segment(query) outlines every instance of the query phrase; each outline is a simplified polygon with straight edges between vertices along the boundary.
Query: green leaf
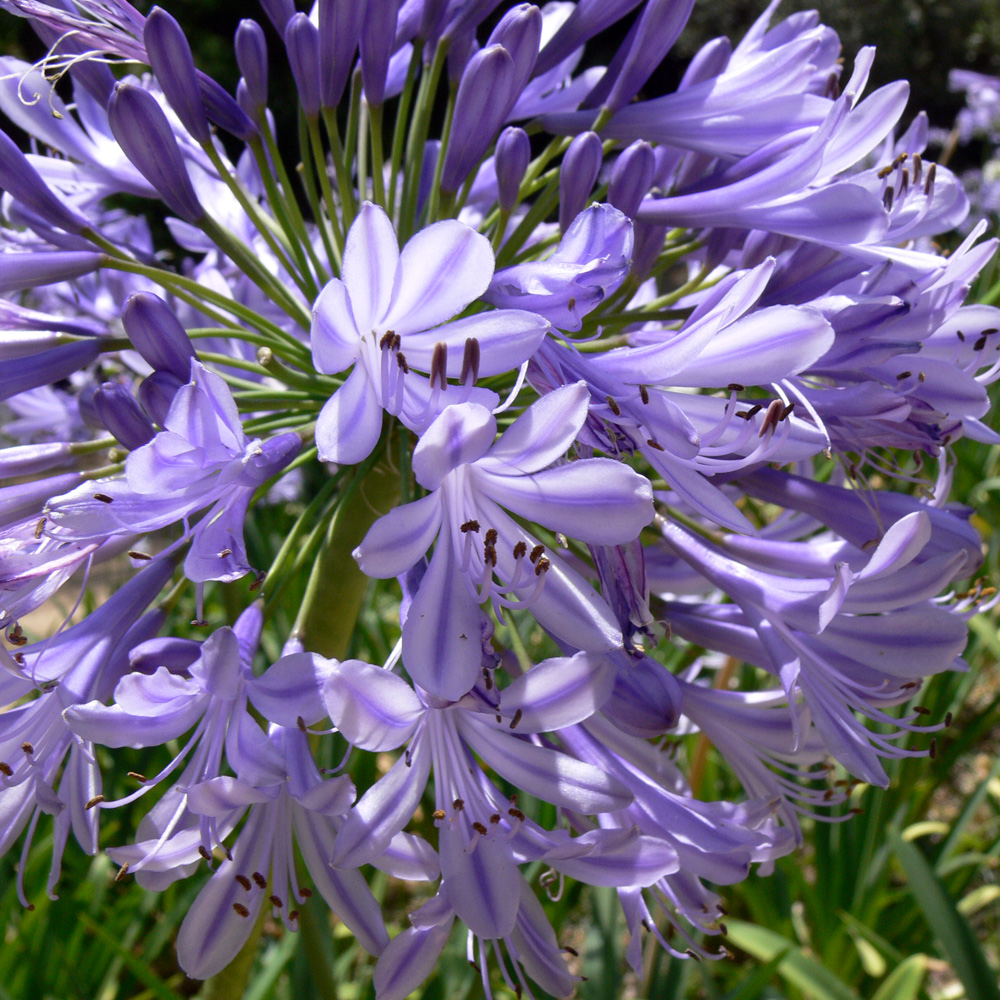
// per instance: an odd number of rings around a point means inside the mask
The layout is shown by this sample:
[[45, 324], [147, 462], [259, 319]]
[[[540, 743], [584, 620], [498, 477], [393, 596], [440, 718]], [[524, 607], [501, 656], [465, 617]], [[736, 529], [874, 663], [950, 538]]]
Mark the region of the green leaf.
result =
[[892, 839], [894, 849], [906, 873], [912, 893], [940, 944], [955, 973], [965, 986], [967, 996], [979, 1000], [1000, 1000], [1000, 989], [997, 985], [997, 973], [991, 969], [968, 924], [957, 910], [955, 904], [919, 849], [893, 832]]
[[781, 935], [756, 925], [734, 920], [727, 920], [728, 940], [761, 961], [769, 962], [784, 952], [784, 958], [777, 964], [777, 971], [787, 982], [807, 993], [815, 1000], [860, 1000], [857, 994], [846, 984], [804, 952], [800, 947]]
[[927, 956], [923, 954], [916, 954], [910, 956], [899, 965], [887, 976], [873, 996], [871, 1000], [915, 1000], [921, 988], [927, 967]]
[[122, 960], [136, 978], [146, 985], [152, 994], [160, 1000], [183, 1000], [182, 996], [173, 990], [148, 968], [147, 963], [122, 945], [118, 939], [85, 913], [79, 913], [78, 918], [83, 925], [112, 949]]

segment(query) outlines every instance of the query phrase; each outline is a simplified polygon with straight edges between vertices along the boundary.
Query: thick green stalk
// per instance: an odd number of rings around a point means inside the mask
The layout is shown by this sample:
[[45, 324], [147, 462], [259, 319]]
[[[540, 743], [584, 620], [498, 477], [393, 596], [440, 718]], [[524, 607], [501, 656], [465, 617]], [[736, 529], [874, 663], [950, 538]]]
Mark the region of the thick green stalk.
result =
[[390, 469], [386, 463], [373, 466], [358, 475], [348, 488], [330, 521], [325, 540], [313, 568], [301, 608], [292, 633], [301, 639], [308, 650], [326, 657], [343, 658], [347, 653], [369, 581], [359, 568], [352, 554], [376, 519], [386, 513], [398, 502], [400, 493], [399, 473]]

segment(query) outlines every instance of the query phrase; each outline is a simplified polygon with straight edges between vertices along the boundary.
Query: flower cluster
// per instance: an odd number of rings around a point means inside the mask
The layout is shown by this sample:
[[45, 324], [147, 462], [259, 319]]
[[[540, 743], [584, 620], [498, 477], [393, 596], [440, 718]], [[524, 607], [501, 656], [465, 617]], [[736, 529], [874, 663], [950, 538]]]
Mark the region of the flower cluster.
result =
[[[260, 0], [267, 22], [241, 21], [234, 43], [242, 78], [234, 96], [196, 67], [181, 25], [163, 8], [144, 17], [124, 0], [0, 0], [0, 8], [29, 20], [50, 51], [38, 65], [0, 59], [0, 111], [31, 140], [31, 153], [0, 134], [0, 357], [4, 361], [0, 568], [0, 706], [0, 849], [23, 841], [21, 873], [43, 812], [55, 818], [49, 891], [54, 893], [68, 836], [96, 853], [102, 812], [149, 799], [132, 841], [106, 847], [125, 874], [151, 889], [203, 877], [176, 944], [187, 974], [210, 978], [234, 960], [265, 907], [294, 931], [303, 901], [316, 891], [372, 955], [379, 1000], [401, 1000], [431, 972], [457, 921], [489, 994], [491, 964], [513, 988], [569, 996], [577, 979], [525, 869], [617, 889], [636, 967], [648, 933], [673, 954], [717, 955], [725, 909], [716, 891], [795, 848], [802, 818], [843, 819], [846, 779], [885, 785], [884, 759], [927, 753], [945, 720], [925, 719], [914, 701], [924, 677], [961, 668], [967, 618], [987, 599], [982, 588], [954, 590], [982, 561], [967, 509], [948, 502], [954, 440], [991, 441], [986, 385], [1000, 374], [1000, 309], [962, 303], [996, 246], [979, 226], [947, 257], [928, 241], [966, 219], [968, 200], [952, 173], [924, 159], [926, 120], [897, 135], [907, 84], [865, 92], [874, 51], [860, 51], [846, 75], [836, 34], [807, 11], [776, 21], [773, 2], [739, 43], [719, 37], [695, 55], [675, 92], [647, 99], [642, 91], [684, 27], [694, 0], [583, 0], [511, 7], [469, 0], [319, 0], [308, 14], [288, 0]], [[685, 736], [699, 732], [729, 765], [745, 791], [740, 801], [702, 801], [685, 772]], [[362, 866], [429, 885], [406, 929], [391, 940]], [[162, 748], [128, 795], [104, 796], [98, 747]], [[268, 65], [287, 59], [297, 87], [298, 139], [275, 133]], [[582, 65], [585, 44], [626, 16], [632, 25], [607, 67]], [[59, 591], [73, 611], [47, 632], [34, 613]], [[124, 587], [101, 587], [100, 563], [125, 569]], [[360, 624], [380, 607], [384, 653]], [[287, 528], [272, 546], [258, 527], [272, 513]]]

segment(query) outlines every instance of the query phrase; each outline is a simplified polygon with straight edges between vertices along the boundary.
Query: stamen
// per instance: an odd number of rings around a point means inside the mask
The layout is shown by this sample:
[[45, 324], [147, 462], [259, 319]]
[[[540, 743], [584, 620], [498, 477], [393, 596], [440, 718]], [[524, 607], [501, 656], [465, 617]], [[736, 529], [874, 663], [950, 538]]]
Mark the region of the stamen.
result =
[[251, 877], [257, 886], [262, 889], [266, 887], [267, 881], [265, 877], [259, 872], [253, 872]]
[[248, 918], [250, 913], [249, 909], [241, 903], [236, 902], [231, 905], [233, 909], [241, 918]]
[[252, 885], [249, 878], [241, 874], [237, 874], [235, 879], [245, 891], [250, 892], [252, 887]]
[[94, 499], [99, 501], [103, 503], [110, 504], [113, 502], [113, 498], [105, 494], [101, 493], [94, 493]]
[[463, 385], [472, 385], [478, 380], [481, 354], [479, 341], [475, 338], [466, 338], [460, 380]]
[[433, 350], [430, 371], [430, 385], [432, 389], [437, 385], [444, 392], [447, 387], [447, 345], [442, 342], [437, 342]]

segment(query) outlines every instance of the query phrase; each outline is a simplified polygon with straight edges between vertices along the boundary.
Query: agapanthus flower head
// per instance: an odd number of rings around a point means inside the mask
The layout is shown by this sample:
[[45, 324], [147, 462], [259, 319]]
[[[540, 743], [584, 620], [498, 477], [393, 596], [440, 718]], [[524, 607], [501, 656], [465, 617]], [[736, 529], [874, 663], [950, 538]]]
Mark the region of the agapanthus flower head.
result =
[[[448, 0], [262, 1], [262, 19], [241, 21], [233, 43], [242, 79], [232, 95], [201, 68], [177, 10], [156, 7], [145, 17], [122, 0], [0, 0], [0, 9], [28, 18], [51, 52], [36, 66], [0, 58], [0, 107], [18, 132], [0, 135], [0, 406], [0, 628], [0, 848], [32, 843], [42, 813], [56, 818], [48, 891], [54, 894], [68, 834], [150, 890], [201, 878], [176, 940], [180, 968], [195, 978], [215, 977], [240, 955], [264, 909], [293, 931], [312, 888], [372, 955], [378, 1000], [402, 1000], [431, 973], [456, 926], [484, 983], [568, 997], [579, 980], [541, 899], [561, 879], [617, 889], [635, 969], [648, 934], [674, 955], [721, 958], [725, 888], [794, 850], [811, 821], [848, 819], [837, 769], [884, 786], [885, 760], [925, 754], [945, 719], [925, 719], [915, 700], [926, 677], [961, 668], [968, 618], [991, 597], [970, 580], [983, 557], [968, 511], [948, 502], [955, 440], [1000, 441], [987, 423], [1000, 311], [962, 301], [997, 247], [977, 225], [949, 257], [930, 238], [964, 222], [969, 202], [954, 175], [927, 159], [925, 119], [896, 136], [909, 88], [901, 81], [864, 94], [875, 50], [862, 49], [844, 74], [837, 35], [810, 12], [777, 21], [772, 3], [742, 40], [716, 39], [697, 52], [674, 92], [647, 97], [648, 82], [686, 25], [692, 0], [583, 0], [542, 6]], [[394, 937], [370, 884], [368, 866], [428, 889]], [[710, 743], [734, 776], [727, 796], [706, 801], [686, 765]], [[94, 745], [162, 755], [147, 773], [101, 775]], [[583, 47], [625, 17], [631, 24], [606, 67], [586, 64]], [[70, 600], [49, 633], [32, 613], [56, 596]], [[278, 134], [278, 101], [293, 107], [298, 136]], [[116, 809], [115, 842], [99, 845], [99, 817]], [[275, 93], [286, 62], [293, 92]]]

